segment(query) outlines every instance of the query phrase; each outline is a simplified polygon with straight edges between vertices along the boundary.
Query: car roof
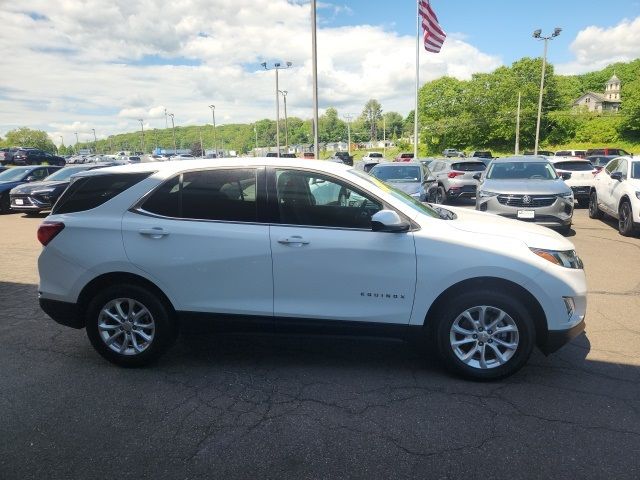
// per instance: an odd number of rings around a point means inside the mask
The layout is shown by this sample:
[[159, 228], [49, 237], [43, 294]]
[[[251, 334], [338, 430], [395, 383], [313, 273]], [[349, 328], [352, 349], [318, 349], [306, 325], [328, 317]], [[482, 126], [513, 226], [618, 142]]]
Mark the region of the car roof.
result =
[[299, 158], [291, 159], [280, 157], [245, 157], [241, 158], [200, 159], [160, 162], [151, 162], [117, 166], [109, 167], [77, 173], [77, 176], [86, 176], [123, 173], [132, 173], [161, 172], [169, 175], [183, 171], [222, 167], [253, 167], [266, 166], [290, 168], [300, 167], [307, 169], [339, 173], [352, 169], [353, 167], [339, 163], [320, 160], [307, 160]]
[[525, 155], [521, 155], [517, 156], [508, 156], [510, 157], [493, 158], [492, 163], [511, 163], [518, 162], [516, 163], [534, 162], [538, 162], [543, 163], [549, 161], [548, 157], [540, 155], [536, 156], [532, 155], [523, 156]]

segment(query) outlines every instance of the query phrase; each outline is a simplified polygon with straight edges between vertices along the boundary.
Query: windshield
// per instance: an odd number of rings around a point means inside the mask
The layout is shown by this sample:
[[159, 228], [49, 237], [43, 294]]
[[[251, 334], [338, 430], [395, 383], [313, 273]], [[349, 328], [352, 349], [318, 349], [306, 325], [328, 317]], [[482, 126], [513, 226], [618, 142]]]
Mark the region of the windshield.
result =
[[370, 158], [382, 158], [382, 154], [378, 153], [371, 153], [367, 156]]
[[572, 161], [567, 161], [563, 162], [556, 162], [554, 165], [557, 170], [576, 171], [589, 171], [593, 170], [593, 166], [590, 162]]
[[556, 173], [551, 165], [547, 162], [501, 162], [499, 163], [492, 163], [486, 176], [487, 179], [508, 179], [512, 180], [519, 179], [532, 179], [553, 180], [557, 178]]
[[15, 168], [11, 168], [1, 173], [0, 174], [0, 181], [14, 181], [21, 180], [24, 176], [26, 174], [32, 170], [28, 167], [17, 167]]
[[421, 174], [420, 167], [416, 165], [402, 166], [400, 165], [386, 166], [376, 165], [370, 172], [370, 174], [383, 181], [392, 182], [419, 182], [421, 179]]
[[636, 179], [640, 179], [640, 162], [632, 162], [631, 167], [631, 178]]
[[372, 176], [366, 173], [351, 168], [350, 172], [376, 186], [390, 195], [399, 200], [416, 211], [434, 218], [444, 218], [437, 211], [427, 204], [421, 203], [410, 196], [390, 185], [384, 183]]
[[83, 171], [88, 169], [85, 167], [68, 167], [58, 170], [47, 177], [42, 181], [61, 181], [69, 179], [73, 174]]

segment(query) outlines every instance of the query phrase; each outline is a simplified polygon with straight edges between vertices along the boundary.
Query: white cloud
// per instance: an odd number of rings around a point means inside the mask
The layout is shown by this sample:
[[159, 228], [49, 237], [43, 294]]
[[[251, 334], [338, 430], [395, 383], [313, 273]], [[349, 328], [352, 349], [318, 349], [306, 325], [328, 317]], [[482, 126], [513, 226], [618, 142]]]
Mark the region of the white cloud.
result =
[[[274, 117], [274, 73], [261, 70], [260, 62], [293, 61], [294, 67], [280, 73], [280, 88], [288, 90], [288, 114], [307, 118], [311, 117], [311, 89], [309, 3], [301, 1], [273, 0], [182, 0], [178, 2], [156, 2], [145, 0], [24, 0], [16, 3], [0, 2], [0, 51], [11, 53], [3, 55], [3, 77], [0, 89], [0, 134], [15, 126], [26, 125], [47, 130], [52, 136], [63, 135], [66, 143], [75, 142], [74, 132], [79, 131], [82, 139], [92, 138], [91, 128], [95, 128], [99, 138], [121, 131], [137, 130], [137, 118], [145, 118], [145, 128], [164, 128], [164, 107], [175, 114], [176, 125], [211, 122], [209, 103], [216, 103], [216, 114], [226, 123], [247, 122]], [[381, 26], [365, 25], [335, 28], [321, 21], [318, 34], [320, 107], [336, 106], [342, 114], [359, 112], [368, 98], [378, 98], [385, 109], [408, 113], [413, 104], [414, 37], [400, 35]], [[450, 35], [440, 55], [422, 53], [421, 80], [425, 82], [445, 74], [468, 79], [473, 72], [492, 70], [502, 63], [499, 58], [485, 54], [465, 41], [463, 36]], [[331, 3], [319, 11], [320, 15], [350, 15], [349, 9], [340, 3]], [[36, 18], [24, 12], [37, 12]]]
[[569, 47], [575, 56], [575, 60], [569, 63], [557, 65], [555, 70], [559, 73], [568, 74], [581, 73], [600, 69], [612, 63], [632, 60], [640, 57], [640, 16], [632, 20], [625, 19], [615, 26], [608, 28], [604, 28], [596, 26], [590, 26], [580, 31]]

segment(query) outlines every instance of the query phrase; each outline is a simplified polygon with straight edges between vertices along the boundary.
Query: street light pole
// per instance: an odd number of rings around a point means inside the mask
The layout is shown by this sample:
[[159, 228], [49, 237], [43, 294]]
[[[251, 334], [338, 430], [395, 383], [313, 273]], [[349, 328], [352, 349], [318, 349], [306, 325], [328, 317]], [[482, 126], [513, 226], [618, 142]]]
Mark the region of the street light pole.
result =
[[386, 119], [383, 114], [383, 156], [386, 156]]
[[314, 158], [319, 160], [319, 125], [318, 102], [318, 94], [317, 55], [317, 0], [311, 0], [311, 7], [312, 57], [312, 76], [313, 110], [313, 124], [314, 128], [313, 132], [314, 138]]
[[141, 125], [141, 140], [142, 154], [146, 153], [145, 152], [144, 132], [143, 120], [144, 119], [138, 119]]
[[76, 137], [75, 153], [78, 154], [78, 142], [79, 144], [78, 136], [78, 132], [74, 132]]
[[276, 83], [275, 87], [276, 109], [276, 143], [277, 151], [276, 153], [277, 157], [280, 157], [280, 150], [279, 127], [279, 69], [287, 69], [293, 66], [291, 62], [287, 61], [286, 66], [282, 66], [280, 62], [274, 63], [273, 68], [268, 68], [266, 61], [261, 64], [266, 71], [271, 69], [275, 70], [275, 75]]
[[167, 111], [166, 107], [165, 109], [164, 107], [165, 124], [165, 128], [168, 129], [168, 120], [167, 115], [168, 117]]
[[351, 140], [350, 123], [352, 118], [352, 114], [348, 114], [344, 116], [347, 120], [348, 138], [348, 154], [350, 157], [351, 153]]
[[174, 155], [178, 154], [177, 153], [176, 141], [175, 132], [174, 113], [169, 113], [168, 116], [170, 116], [172, 121], [172, 129], [173, 137], [174, 151]]
[[534, 151], [534, 155], [538, 154], [541, 118], [543, 95], [544, 83], [546, 67], [546, 62], [548, 47], [548, 41], [556, 37], [561, 33], [562, 29], [558, 27], [556, 27], [551, 35], [547, 36], [542, 36], [542, 30], [538, 29], [533, 32], [533, 38], [544, 41], [544, 48], [542, 68], [539, 97], [536, 130], [535, 144]]
[[109, 143], [109, 153], [112, 154], [113, 152], [112, 141], [113, 135], [109, 135], [108, 137]]
[[257, 127], [254, 123], [255, 144], [255, 148], [256, 148], [254, 156], [257, 156], [258, 152], [258, 140]]
[[96, 132], [94, 128], [92, 128], [94, 139], [94, 153], [98, 154], [97, 153], [97, 143]]
[[212, 117], [213, 137], [213, 148], [217, 158], [216, 132], [215, 113], [215, 105], [209, 105], [210, 110], [211, 109], [212, 113]]
[[521, 94], [519, 91], [518, 96], [517, 114], [516, 125], [516, 129], [515, 150], [515, 155], [519, 155], [520, 146], [519, 148], [520, 141], [519, 143], [520, 131], [520, 123], [521, 101]]
[[284, 91], [280, 91], [280, 92], [283, 96], [284, 107], [285, 129], [285, 148], [288, 154], [288, 128], [287, 107], [287, 96], [288, 92], [286, 90]]

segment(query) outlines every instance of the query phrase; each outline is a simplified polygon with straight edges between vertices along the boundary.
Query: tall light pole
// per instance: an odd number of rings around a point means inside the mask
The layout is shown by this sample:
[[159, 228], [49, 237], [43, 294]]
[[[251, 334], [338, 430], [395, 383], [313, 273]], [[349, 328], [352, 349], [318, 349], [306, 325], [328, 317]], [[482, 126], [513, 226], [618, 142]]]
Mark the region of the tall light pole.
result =
[[311, 0], [311, 6], [312, 58], [312, 82], [313, 104], [313, 122], [314, 128], [313, 132], [314, 138], [314, 158], [319, 159], [319, 126], [318, 103], [318, 89], [317, 60], [317, 0]]
[[521, 92], [518, 92], [517, 116], [516, 123], [516, 128], [515, 149], [515, 155], [519, 155], [519, 150], [520, 124], [521, 100]]
[[343, 117], [347, 119], [348, 139], [348, 154], [350, 157], [351, 153], [351, 138], [350, 123], [352, 118], [352, 114], [348, 114]]
[[79, 141], [78, 136], [78, 132], [74, 132], [76, 137], [75, 152], [77, 155], [78, 153], [78, 145]]
[[213, 148], [217, 158], [216, 132], [215, 111], [215, 105], [209, 105], [209, 109], [210, 108], [212, 112], [212, 116], [213, 136]]
[[109, 143], [109, 152], [110, 154], [113, 153], [113, 148], [112, 143], [113, 135], [109, 135], [108, 137]]
[[384, 115], [383, 116], [383, 156], [386, 156], [386, 119]]
[[177, 154], [177, 153], [176, 141], [175, 132], [174, 114], [169, 112], [168, 116], [170, 116], [172, 121], [172, 129], [173, 137], [174, 151], [174, 155]]
[[165, 124], [165, 128], [168, 129], [168, 120], [167, 115], [168, 117], [167, 109], [165, 108], [164, 107]]
[[255, 144], [255, 146], [256, 150], [254, 156], [257, 156], [258, 152], [258, 140], [257, 127], [254, 123]]
[[141, 125], [141, 144], [142, 150], [141, 150], [144, 155], [145, 152], [144, 131], [143, 120], [144, 119], [138, 119]]
[[288, 154], [288, 127], [287, 106], [287, 96], [288, 92], [286, 90], [284, 91], [281, 90], [280, 93], [281, 93], [283, 97], [284, 107], [285, 129], [285, 147]]
[[543, 94], [546, 66], [546, 62], [548, 46], [548, 41], [556, 37], [561, 33], [562, 29], [558, 27], [556, 27], [551, 35], [547, 36], [542, 36], [542, 30], [538, 29], [533, 32], [533, 38], [544, 41], [544, 48], [542, 68], [540, 87], [537, 119], [534, 155], [538, 154], [541, 117]]
[[97, 143], [96, 132], [94, 128], [92, 128], [94, 139], [94, 153], [98, 154], [97, 153]]
[[277, 157], [281, 156], [280, 155], [280, 149], [279, 126], [279, 77], [278, 72], [282, 69], [287, 69], [293, 66], [291, 62], [287, 61], [284, 67], [280, 62], [274, 63], [273, 68], [268, 68], [266, 62], [264, 62], [260, 65], [266, 70], [270, 70], [271, 69], [275, 70], [275, 76], [276, 82], [275, 88], [276, 110], [276, 129]]

